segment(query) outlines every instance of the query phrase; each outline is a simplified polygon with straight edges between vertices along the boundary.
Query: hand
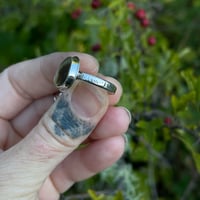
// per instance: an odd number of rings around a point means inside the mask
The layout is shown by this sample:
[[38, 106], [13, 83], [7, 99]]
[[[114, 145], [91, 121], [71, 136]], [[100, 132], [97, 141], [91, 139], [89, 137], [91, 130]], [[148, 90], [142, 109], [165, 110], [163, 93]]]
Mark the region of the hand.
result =
[[[76, 182], [87, 178], [93, 175], [111, 165], [120, 158], [124, 150], [124, 140], [122, 135], [126, 132], [130, 121], [130, 117], [126, 109], [122, 107], [114, 107], [121, 95], [122, 91], [120, 84], [115, 80], [111, 78], [105, 78], [117, 85], [117, 91], [115, 95], [109, 95], [103, 90], [88, 83], [80, 82], [64, 92], [54, 103], [53, 99], [56, 89], [53, 83], [53, 77], [61, 61], [68, 56], [77, 55], [80, 59], [81, 71], [93, 74], [98, 73], [98, 63], [94, 58], [87, 54], [75, 53], [55, 53], [46, 56], [22, 62], [14, 65], [8, 68], [1, 73], [0, 78], [0, 144], [1, 151], [0, 158], [0, 189], [1, 199], [9, 200], [13, 199], [18, 200], [30, 200], [34, 199], [47, 200], [55, 200], [59, 198], [59, 194], [67, 190]], [[77, 148], [82, 143], [86, 144], [84, 148]]]

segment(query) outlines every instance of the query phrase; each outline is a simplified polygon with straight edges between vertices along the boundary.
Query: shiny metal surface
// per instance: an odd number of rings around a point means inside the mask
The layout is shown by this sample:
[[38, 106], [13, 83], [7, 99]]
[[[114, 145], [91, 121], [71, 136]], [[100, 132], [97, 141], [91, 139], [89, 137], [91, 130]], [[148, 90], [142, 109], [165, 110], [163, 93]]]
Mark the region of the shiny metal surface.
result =
[[94, 85], [104, 89], [108, 91], [110, 94], [114, 94], [116, 91], [116, 86], [112, 83], [103, 79], [90, 74], [79, 72], [80, 65], [80, 61], [78, 57], [74, 56], [75, 57], [68, 57], [60, 64], [59, 68], [56, 73], [54, 77], [54, 83], [59, 90], [62, 91], [66, 89], [67, 88], [71, 87], [75, 80], [78, 79]]

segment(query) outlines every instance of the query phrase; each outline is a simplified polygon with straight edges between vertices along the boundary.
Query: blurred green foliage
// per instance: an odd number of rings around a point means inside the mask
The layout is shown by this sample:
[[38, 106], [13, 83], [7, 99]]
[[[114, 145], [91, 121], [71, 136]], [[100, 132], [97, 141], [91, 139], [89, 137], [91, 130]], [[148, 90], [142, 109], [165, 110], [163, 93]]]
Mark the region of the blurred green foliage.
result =
[[[199, 68], [200, 62], [200, 39], [199, 34], [200, 28], [199, 24], [200, 18], [200, 2], [196, 0], [162, 0], [158, 1], [144, 0], [129, 1], [135, 5], [131, 7], [127, 5], [128, 1], [123, 0], [113, 1], [101, 0], [101, 5], [95, 9], [90, 6], [92, 1], [52, 0], [33, 0], [29, 1], [25, 0], [18, 1], [11, 0], [0, 2], [0, 11], [1, 15], [0, 22], [0, 66], [2, 70], [13, 63], [57, 51], [78, 51], [90, 53], [99, 60], [102, 73], [113, 76], [121, 82], [124, 92], [120, 104], [129, 108], [133, 118], [127, 134], [128, 140], [125, 154], [117, 164], [89, 180], [77, 184], [61, 198], [68, 199], [119, 200], [123, 199], [148, 200], [188, 199], [195, 200], [200, 198], [199, 184], [200, 162], [199, 146], [200, 138], [200, 86], [200, 72]], [[144, 9], [151, 25], [143, 28], [135, 15], [138, 9]], [[156, 38], [156, 44], [150, 45], [148, 41], [149, 36]]]

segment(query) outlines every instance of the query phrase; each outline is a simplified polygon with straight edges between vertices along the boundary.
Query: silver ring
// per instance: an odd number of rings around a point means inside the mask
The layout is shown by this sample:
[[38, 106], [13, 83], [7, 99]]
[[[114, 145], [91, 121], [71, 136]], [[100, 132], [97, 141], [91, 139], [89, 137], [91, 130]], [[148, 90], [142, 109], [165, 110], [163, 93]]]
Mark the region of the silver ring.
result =
[[72, 57], [68, 57], [60, 64], [59, 68], [56, 73], [54, 77], [54, 83], [59, 90], [62, 91], [66, 89], [67, 88], [71, 87], [75, 80], [78, 79], [89, 83], [104, 89], [108, 91], [110, 94], [114, 94], [116, 91], [116, 86], [112, 83], [103, 79], [90, 74], [84, 73], [79, 71], [80, 65], [80, 61], [78, 57], [76, 56]]

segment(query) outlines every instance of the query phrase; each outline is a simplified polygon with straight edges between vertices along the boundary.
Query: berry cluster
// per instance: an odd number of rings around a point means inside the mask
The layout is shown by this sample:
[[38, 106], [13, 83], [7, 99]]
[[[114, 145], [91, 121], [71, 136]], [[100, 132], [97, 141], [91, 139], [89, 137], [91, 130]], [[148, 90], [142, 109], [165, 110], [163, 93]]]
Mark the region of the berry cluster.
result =
[[141, 26], [145, 28], [149, 26], [150, 24], [150, 22], [146, 15], [146, 13], [144, 9], [138, 9], [135, 13], [136, 20], [137, 18], [140, 22]]
[[[73, 10], [71, 14], [71, 18], [75, 20], [79, 18], [80, 17], [82, 13], [82, 9], [80, 8], [76, 8], [78, 9]], [[101, 7], [101, 0], [92, 0], [90, 6], [91, 4], [91, 8], [94, 9], [99, 9], [97, 8]]]
[[[137, 20], [139, 21], [141, 27], [144, 28], [148, 28], [150, 25], [151, 24], [146, 12], [145, 9], [139, 8], [137, 8], [135, 4], [133, 2], [129, 1], [126, 5], [128, 10], [132, 13], [131, 15]], [[95, 10], [101, 8], [102, 6], [102, 1], [100, 0], [91, 0], [90, 5], [91, 9]], [[72, 10], [71, 17], [72, 19], [76, 20], [80, 17], [82, 13], [82, 9], [80, 8], [78, 8], [73, 11]], [[151, 35], [147, 38], [147, 43], [149, 46], [153, 46], [156, 44], [156, 40], [155, 36]], [[94, 52], [98, 52], [103, 49], [100, 43], [97, 43], [91, 46], [91, 50]], [[128, 23], [131, 24], [132, 19], [128, 19]]]
[[[136, 9], [136, 7], [134, 3], [133, 2], [129, 2], [127, 3], [127, 7], [130, 11], [134, 12], [132, 11], [135, 11], [134, 16], [140, 23], [141, 27], [146, 28], [150, 26], [150, 20], [148, 18], [145, 10], [140, 8], [138, 9]], [[150, 46], [154, 46], [156, 44], [156, 40], [155, 36], [149, 36], [147, 40], [148, 45]]]

